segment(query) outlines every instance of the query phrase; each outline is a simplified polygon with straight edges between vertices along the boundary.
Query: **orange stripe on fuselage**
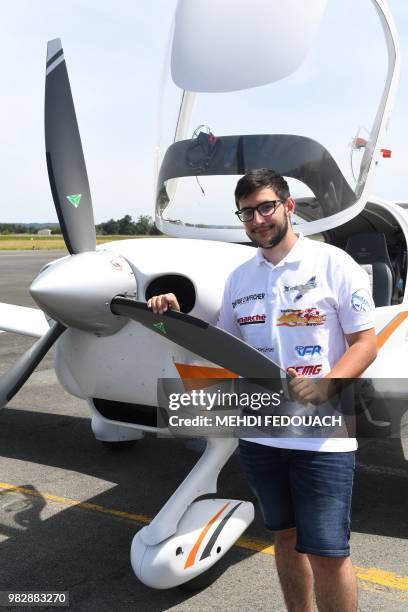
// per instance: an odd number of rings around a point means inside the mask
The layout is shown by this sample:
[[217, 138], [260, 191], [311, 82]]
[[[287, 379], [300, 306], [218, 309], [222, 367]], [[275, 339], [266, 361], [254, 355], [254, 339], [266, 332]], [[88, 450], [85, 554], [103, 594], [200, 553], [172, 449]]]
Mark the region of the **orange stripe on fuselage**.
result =
[[199, 548], [204, 538], [211, 526], [217, 519], [222, 513], [229, 504], [228, 501], [209, 521], [201, 532], [188, 557], [185, 564], [184, 569], [192, 566], [195, 562], [195, 558], [197, 554]]
[[215, 384], [214, 379], [225, 379], [238, 378], [237, 374], [223, 368], [206, 366], [192, 365], [190, 364], [174, 363], [180, 376], [183, 381], [185, 390], [190, 391], [198, 389], [204, 389]]
[[192, 378], [204, 379], [209, 378], [213, 379], [220, 378], [238, 378], [238, 375], [226, 369], [217, 367], [205, 366], [193, 365], [189, 364], [175, 363], [175, 365], [181, 378], [186, 379], [194, 379]]
[[393, 333], [401, 324], [408, 316], [408, 311], [403, 311], [405, 312], [401, 312], [388, 323], [376, 336], [378, 350], [381, 348]]

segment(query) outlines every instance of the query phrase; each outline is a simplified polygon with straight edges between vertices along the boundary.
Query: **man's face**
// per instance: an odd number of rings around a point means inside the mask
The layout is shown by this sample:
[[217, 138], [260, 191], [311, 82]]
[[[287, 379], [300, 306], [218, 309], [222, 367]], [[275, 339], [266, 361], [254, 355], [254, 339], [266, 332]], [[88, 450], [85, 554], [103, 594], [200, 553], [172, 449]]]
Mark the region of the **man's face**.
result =
[[[279, 244], [286, 235], [289, 227], [289, 217], [288, 208], [293, 209], [293, 200], [289, 199], [286, 204], [276, 204], [275, 212], [265, 217], [260, 214], [259, 211], [254, 211], [254, 216], [252, 221], [244, 222], [244, 228], [249, 238], [262, 248], [267, 249], [273, 248]], [[269, 202], [280, 199], [272, 188], [266, 187], [258, 190], [246, 197], [239, 200], [239, 208], [253, 208], [264, 202]]]

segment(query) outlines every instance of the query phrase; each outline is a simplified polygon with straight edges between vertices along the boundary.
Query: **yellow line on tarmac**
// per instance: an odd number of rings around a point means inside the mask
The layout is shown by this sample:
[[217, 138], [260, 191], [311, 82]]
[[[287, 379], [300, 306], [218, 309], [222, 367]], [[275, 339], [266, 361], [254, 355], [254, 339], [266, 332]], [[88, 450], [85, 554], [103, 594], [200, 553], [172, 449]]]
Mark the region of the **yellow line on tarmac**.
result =
[[77, 507], [98, 512], [144, 524], [148, 524], [151, 520], [151, 518], [141, 514], [130, 513], [109, 508], [96, 504], [88, 502], [81, 502], [81, 501], [46, 493], [44, 493], [25, 487], [17, 486], [6, 483], [0, 482], [0, 489], [13, 493], [21, 493], [35, 497], [40, 497], [49, 501], [71, 507]]
[[[97, 512], [145, 525], [151, 522], [152, 518], [142, 514], [126, 512], [88, 502], [85, 502], [51, 494], [39, 492], [30, 488], [13, 485], [8, 483], [0, 482], [0, 490], [12, 493], [20, 493], [36, 497], [40, 497], [51, 502], [70, 507], [76, 507]], [[408, 576], [399, 576], [393, 572], [389, 572], [376, 568], [366, 568], [358, 566], [354, 566], [358, 578], [363, 581], [375, 584], [379, 586], [401, 591], [408, 591]], [[262, 540], [243, 536], [236, 541], [235, 546], [247, 550], [252, 550], [263, 554], [274, 555], [274, 546]]]
[[263, 541], [258, 539], [250, 538], [246, 536], [242, 536], [236, 541], [235, 545], [239, 547], [244, 549], [256, 551], [264, 554], [275, 555], [275, 551], [274, 546]]
[[358, 578], [362, 580], [393, 589], [404, 591], [408, 591], [408, 577], [400, 576], [392, 572], [388, 572], [374, 567], [368, 568], [354, 566]]
[[[357, 577], [362, 580], [382, 586], [403, 591], [408, 591], [408, 577], [400, 576], [392, 572], [388, 572], [374, 567], [366, 568], [354, 565]], [[243, 536], [236, 541], [235, 546], [260, 552], [264, 554], [275, 555], [274, 546], [266, 544], [264, 541], [258, 539], [254, 539]]]

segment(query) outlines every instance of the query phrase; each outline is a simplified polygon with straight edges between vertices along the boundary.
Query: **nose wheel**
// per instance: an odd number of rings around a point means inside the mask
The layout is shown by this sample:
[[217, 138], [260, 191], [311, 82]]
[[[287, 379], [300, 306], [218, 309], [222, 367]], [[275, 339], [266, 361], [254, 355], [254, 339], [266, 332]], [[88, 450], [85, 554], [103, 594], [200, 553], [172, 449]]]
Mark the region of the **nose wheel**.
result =
[[91, 423], [91, 428], [96, 439], [102, 443], [105, 447], [114, 452], [127, 450], [134, 446], [136, 442], [144, 438], [144, 432], [138, 429], [113, 423], [99, 415], [91, 403], [91, 409], [93, 413]]

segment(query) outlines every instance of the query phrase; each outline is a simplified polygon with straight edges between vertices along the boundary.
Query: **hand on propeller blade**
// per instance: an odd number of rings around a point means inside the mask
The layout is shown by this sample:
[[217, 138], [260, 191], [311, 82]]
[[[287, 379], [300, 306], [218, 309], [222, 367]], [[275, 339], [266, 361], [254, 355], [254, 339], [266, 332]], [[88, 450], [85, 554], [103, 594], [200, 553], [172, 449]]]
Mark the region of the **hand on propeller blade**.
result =
[[162, 314], [170, 309], [175, 311], [180, 312], [180, 307], [177, 299], [174, 293], [168, 293], [155, 296], [153, 296], [148, 300], [147, 305], [155, 314]]
[[318, 379], [299, 376], [294, 368], [288, 368], [288, 374], [293, 377], [289, 383], [289, 388], [292, 399], [304, 405], [310, 403], [314, 405], [318, 405], [327, 401], [336, 394], [337, 391], [335, 379], [321, 378]]

